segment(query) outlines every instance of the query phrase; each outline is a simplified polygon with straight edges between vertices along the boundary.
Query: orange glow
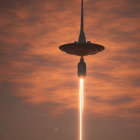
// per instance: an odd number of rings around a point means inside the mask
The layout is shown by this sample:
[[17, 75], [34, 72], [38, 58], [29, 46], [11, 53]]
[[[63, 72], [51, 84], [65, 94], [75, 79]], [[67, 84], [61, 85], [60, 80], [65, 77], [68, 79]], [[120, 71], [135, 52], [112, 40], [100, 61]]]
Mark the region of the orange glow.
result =
[[79, 130], [80, 136], [80, 140], [82, 140], [82, 127], [83, 113], [83, 106], [84, 102], [83, 89], [83, 79], [80, 78], [80, 83], [79, 96], [79, 103], [80, 117], [80, 123], [79, 121], [80, 127], [79, 125], [80, 132]]

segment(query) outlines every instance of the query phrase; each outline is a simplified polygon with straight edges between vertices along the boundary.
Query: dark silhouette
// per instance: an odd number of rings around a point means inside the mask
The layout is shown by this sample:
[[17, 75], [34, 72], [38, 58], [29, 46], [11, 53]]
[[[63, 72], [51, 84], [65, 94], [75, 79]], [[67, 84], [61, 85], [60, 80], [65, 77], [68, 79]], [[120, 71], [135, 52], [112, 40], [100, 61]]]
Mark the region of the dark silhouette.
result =
[[60, 46], [59, 48], [60, 50], [72, 55], [74, 55], [81, 56], [80, 63], [78, 65], [78, 76], [83, 78], [84, 77], [86, 76], [86, 63], [85, 65], [83, 56], [92, 55], [93, 55], [99, 52], [104, 50], [105, 49], [104, 46], [97, 44], [89, 42], [91, 41], [86, 41], [86, 39], [84, 31], [84, 13], [83, 4], [83, 0], [82, 0], [81, 5], [81, 22], [80, 33], [78, 41], [79, 42], [75, 41], [74, 43], [65, 44]]

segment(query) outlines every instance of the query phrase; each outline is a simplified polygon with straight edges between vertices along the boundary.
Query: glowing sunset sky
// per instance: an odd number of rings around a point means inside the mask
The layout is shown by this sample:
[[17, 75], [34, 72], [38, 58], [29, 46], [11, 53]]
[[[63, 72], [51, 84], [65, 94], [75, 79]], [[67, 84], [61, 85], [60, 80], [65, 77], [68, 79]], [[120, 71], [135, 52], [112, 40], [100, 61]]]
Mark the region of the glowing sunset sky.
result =
[[[69, 55], [62, 52], [57, 48], [64, 43], [72, 43], [78, 39], [80, 27], [80, 9], [81, 0], [1, 0], [0, 3], [1, 10], [0, 15], [0, 101], [0, 140], [78, 140], [78, 97], [79, 79], [77, 76], [77, 64], [80, 58], [76, 56]], [[85, 8], [85, 32], [87, 39], [92, 42], [104, 45], [106, 49], [96, 55], [85, 57], [85, 61], [87, 65], [87, 76], [84, 83], [85, 90], [84, 121], [84, 140], [140, 140], [140, 17], [140, 0], [85, 0], [84, 4]]]

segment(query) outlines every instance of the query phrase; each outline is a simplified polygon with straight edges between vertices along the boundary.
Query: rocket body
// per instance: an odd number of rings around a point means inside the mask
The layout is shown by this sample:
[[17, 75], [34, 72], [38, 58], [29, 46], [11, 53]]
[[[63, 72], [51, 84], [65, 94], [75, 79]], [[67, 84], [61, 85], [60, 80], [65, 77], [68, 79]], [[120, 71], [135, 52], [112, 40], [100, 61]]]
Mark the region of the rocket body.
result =
[[85, 64], [84, 59], [85, 58], [81, 57], [80, 62], [78, 64], [78, 75], [80, 78], [84, 78], [86, 75], [86, 62]]
[[73, 43], [64, 44], [60, 46], [59, 47], [60, 50], [72, 55], [76, 55], [81, 57], [80, 62], [78, 64], [78, 68], [77, 73], [79, 78], [84, 78], [86, 75], [86, 63], [84, 62], [84, 58], [82, 57], [89, 55], [94, 55], [98, 53], [99, 52], [103, 51], [105, 49], [104, 46], [103, 46], [99, 44], [93, 43], [89, 41], [86, 40], [86, 37], [84, 31], [84, 13], [83, 0], [81, 0], [81, 23], [80, 32], [79, 36], [78, 41], [76, 41]]

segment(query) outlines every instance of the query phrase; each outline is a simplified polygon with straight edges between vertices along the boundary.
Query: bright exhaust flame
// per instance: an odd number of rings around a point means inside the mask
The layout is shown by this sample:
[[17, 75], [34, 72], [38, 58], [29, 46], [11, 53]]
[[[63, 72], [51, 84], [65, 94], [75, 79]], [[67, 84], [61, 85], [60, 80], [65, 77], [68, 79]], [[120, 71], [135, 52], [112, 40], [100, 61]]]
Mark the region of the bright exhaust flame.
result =
[[82, 127], [83, 113], [83, 102], [84, 104], [83, 100], [84, 102], [83, 89], [83, 79], [80, 78], [80, 83], [79, 96], [79, 108], [80, 112], [79, 110], [80, 114], [79, 113], [80, 117], [80, 121], [79, 123], [80, 127], [79, 125], [80, 132], [79, 130], [80, 135], [79, 133], [80, 137], [80, 140], [82, 140]]

